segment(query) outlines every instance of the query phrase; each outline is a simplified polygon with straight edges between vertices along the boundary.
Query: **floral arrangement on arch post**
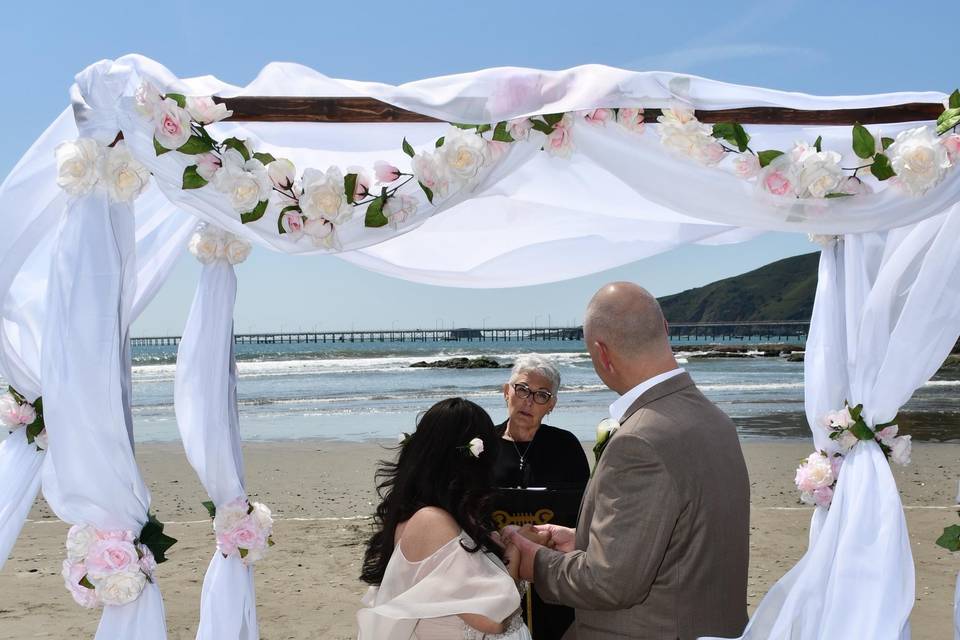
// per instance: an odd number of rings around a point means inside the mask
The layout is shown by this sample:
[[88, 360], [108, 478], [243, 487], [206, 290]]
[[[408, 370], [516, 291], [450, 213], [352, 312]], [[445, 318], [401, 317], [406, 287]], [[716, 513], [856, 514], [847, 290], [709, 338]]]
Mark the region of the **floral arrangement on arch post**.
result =
[[153, 582], [157, 565], [166, 561], [165, 552], [178, 541], [163, 533], [164, 525], [152, 514], [148, 514], [148, 519], [138, 536], [131, 530], [99, 530], [90, 525], [75, 525], [70, 528], [66, 539], [67, 559], [63, 561], [62, 575], [66, 587], [77, 604], [87, 609], [105, 605], [124, 605], [136, 600], [148, 582]]
[[779, 197], [798, 199], [820, 199], [849, 197], [873, 193], [873, 188], [863, 178], [869, 175], [879, 181], [890, 180], [907, 195], [921, 196], [941, 181], [947, 170], [960, 163], [960, 90], [954, 90], [934, 129], [926, 125], [901, 132], [895, 139], [872, 132], [857, 122], [851, 128], [851, 146], [857, 160], [856, 166], [844, 167], [839, 152], [823, 149], [821, 136], [813, 144], [798, 142], [789, 150], [773, 149], [756, 151], [750, 146], [751, 138], [739, 122], [721, 122], [710, 126], [699, 122], [690, 108], [665, 109], [658, 119], [662, 144], [675, 152], [690, 157], [707, 166], [717, 165], [729, 155], [736, 155], [732, 169], [739, 178], [754, 181], [759, 192]]
[[830, 507], [845, 455], [861, 441], [875, 440], [888, 459], [894, 463], [904, 466], [910, 463], [912, 444], [910, 435], [898, 436], [899, 426], [893, 421], [878, 425], [872, 430], [862, 417], [863, 407], [859, 404], [854, 407], [846, 405], [843, 409], [829, 413], [823, 418], [822, 425], [828, 432], [830, 439], [837, 444], [838, 450], [831, 454], [821, 450], [813, 453], [802, 461], [796, 472], [795, 483], [801, 493], [800, 500], [808, 504], [824, 507]]
[[268, 549], [275, 544], [272, 538], [273, 519], [270, 509], [260, 502], [250, 502], [244, 497], [239, 497], [218, 508], [210, 500], [202, 503], [213, 521], [218, 550], [225, 558], [236, 554], [246, 566], [250, 566], [265, 556]]
[[38, 451], [46, 450], [48, 446], [48, 441], [43, 418], [42, 398], [38, 397], [33, 403], [27, 401], [23, 395], [19, 393], [12, 387], [8, 387], [8, 391], [0, 395], [0, 421], [11, 433], [24, 427], [27, 443], [34, 445]]

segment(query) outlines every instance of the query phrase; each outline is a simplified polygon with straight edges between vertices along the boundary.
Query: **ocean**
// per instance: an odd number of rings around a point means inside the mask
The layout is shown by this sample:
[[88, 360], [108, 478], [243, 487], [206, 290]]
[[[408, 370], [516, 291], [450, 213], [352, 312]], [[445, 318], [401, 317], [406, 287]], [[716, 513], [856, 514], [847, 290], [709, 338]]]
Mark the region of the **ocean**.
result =
[[[346, 440], [391, 439], [414, 428], [418, 414], [440, 399], [452, 396], [465, 397], [483, 406], [497, 423], [507, 418], [501, 388], [508, 378], [508, 369], [456, 370], [409, 368], [414, 361], [485, 355], [510, 364], [519, 354], [538, 353], [554, 359], [562, 378], [557, 407], [547, 422], [569, 430], [584, 440], [594, 440], [595, 427], [615, 397], [597, 378], [582, 341], [470, 342], [403, 342], [237, 345], [239, 410], [242, 435], [247, 440], [281, 440], [319, 437]], [[742, 438], [805, 438], [810, 436], [803, 414], [803, 364], [778, 357], [702, 358], [704, 345], [683, 342], [676, 356], [704, 393], [734, 419]], [[135, 437], [142, 442], [178, 440], [173, 407], [173, 388], [176, 347], [136, 347], [133, 352], [134, 412]], [[920, 388], [901, 413], [902, 430], [918, 440], [960, 441], [960, 372], [942, 373]]]

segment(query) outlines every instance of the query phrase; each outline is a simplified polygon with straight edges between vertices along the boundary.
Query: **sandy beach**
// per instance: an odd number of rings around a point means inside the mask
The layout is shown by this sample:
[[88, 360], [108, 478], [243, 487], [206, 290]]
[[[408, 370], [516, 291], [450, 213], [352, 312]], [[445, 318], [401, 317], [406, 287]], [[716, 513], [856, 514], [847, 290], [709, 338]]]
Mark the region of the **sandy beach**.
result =
[[[355, 638], [354, 615], [365, 587], [357, 579], [371, 512], [375, 503], [373, 476], [376, 460], [390, 455], [387, 442], [348, 443], [320, 440], [303, 440], [245, 445], [248, 487], [252, 498], [266, 503], [274, 511], [276, 545], [257, 567], [258, 610], [262, 638], [271, 640], [317, 638], [337, 640]], [[941, 640], [950, 636], [953, 591], [960, 560], [932, 544], [944, 526], [958, 521], [951, 508], [956, 491], [960, 444], [916, 444], [911, 466], [894, 469], [905, 507], [917, 571], [916, 600], [912, 621], [915, 640]], [[166, 607], [169, 638], [183, 640], [195, 637], [201, 580], [214, 548], [211, 526], [200, 503], [207, 498], [177, 443], [140, 445], [137, 456], [154, 497], [153, 509], [179, 542], [158, 572]], [[90, 638], [95, 631], [100, 614], [74, 605], [59, 576], [66, 528], [40, 499], [35, 507], [8, 562], [0, 574], [0, 639], [51, 638]], [[750, 441], [743, 444], [752, 482], [751, 547], [749, 602], [752, 610], [775, 579], [779, 578], [805, 551], [811, 509], [798, 503], [792, 479], [797, 462], [810, 451], [808, 441]]]

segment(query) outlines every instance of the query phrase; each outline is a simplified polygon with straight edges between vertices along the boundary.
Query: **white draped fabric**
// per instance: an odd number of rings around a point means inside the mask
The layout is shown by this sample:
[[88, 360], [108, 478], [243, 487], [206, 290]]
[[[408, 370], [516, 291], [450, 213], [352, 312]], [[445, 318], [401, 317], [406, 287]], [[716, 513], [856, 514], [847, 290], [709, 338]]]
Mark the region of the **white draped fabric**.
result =
[[[947, 95], [935, 92], [823, 97], [732, 85], [671, 73], [637, 73], [593, 65], [555, 72], [508, 67], [393, 86], [333, 79], [295, 64], [270, 64], [245, 88], [207, 77], [182, 80], [157, 63], [137, 55], [93, 65], [77, 77], [74, 113], [64, 112], [0, 186], [0, 373], [29, 398], [44, 395], [51, 446], [44, 465], [44, 493], [63, 520], [136, 529], [150, 502], [133, 460], [129, 410], [130, 375], [126, 337], [130, 322], [154, 296], [198, 218], [270, 249], [290, 253], [332, 253], [371, 270], [420, 282], [469, 287], [517, 286], [571, 278], [648, 257], [684, 244], [735, 242], [772, 230], [844, 235], [844, 245], [824, 252], [806, 364], [807, 412], [818, 448], [829, 444], [817, 421], [825, 411], [863, 402], [869, 424], [887, 421], [936, 368], [960, 331], [959, 219], [960, 170], [954, 169], [923, 196], [908, 196], [890, 183], [876, 183], [873, 194], [828, 200], [770, 199], [725, 167], [703, 167], [661, 145], [654, 123], [641, 135], [612, 124], [601, 128], [575, 120], [572, 157], [558, 158], [541, 151], [542, 137], [514, 143], [463, 189], [431, 206], [413, 184], [419, 210], [403, 223], [366, 229], [361, 211], [337, 230], [337, 243], [324, 248], [277, 233], [277, 211], [245, 226], [216, 189], [181, 190], [182, 171], [191, 160], [178, 152], [155, 156], [151, 125], [135, 111], [133, 95], [142, 81], [189, 95], [368, 96], [451, 122], [493, 122], [523, 115], [626, 106], [718, 108], [753, 106], [830, 109], [944, 101]], [[814, 516], [809, 554], [770, 591], [745, 637], [819, 638], [856, 636], [868, 628], [879, 638], [903, 637], [913, 599], [913, 565], [897, 490], [880, 450], [871, 443], [859, 445], [843, 466], [832, 509]], [[215, 503], [243, 494], [243, 476], [237, 441], [230, 312], [236, 284], [228, 264], [205, 267], [182, 345], [178, 370], [177, 413], [189, 457]], [[247, 138], [259, 150], [292, 159], [298, 168], [371, 167], [379, 159], [410, 172], [410, 160], [400, 149], [404, 137], [420, 153], [446, 132], [445, 124], [332, 124], [223, 122], [209, 127], [214, 136]], [[70, 203], [58, 235], [53, 233], [67, 199], [55, 186], [54, 146], [79, 132], [107, 144], [121, 131], [131, 151], [155, 176], [133, 212], [95, 193]], [[203, 586], [203, 621], [232, 620], [239, 639], [256, 633], [252, 572], [215, 554]], [[29, 471], [41, 455], [19, 455], [15, 438], [0, 447], [0, 460], [18, 459], [0, 472], [0, 558], [5, 558], [35, 491]], [[849, 127], [747, 126], [755, 149], [783, 148], [821, 136], [824, 148], [841, 152], [844, 166], [853, 166]], [[138, 628], [116, 637], [153, 638], [162, 632], [160, 593], [154, 585], [125, 611], [150, 610]], [[218, 382], [208, 397], [185, 396], [202, 375]], [[869, 127], [874, 134], [893, 137], [917, 123]], [[93, 456], [111, 462], [95, 474], [79, 472]], [[870, 592], [853, 602], [835, 593]]]
[[[236, 393], [236, 368], [233, 351], [233, 313], [237, 289], [234, 268], [224, 259], [204, 266], [194, 300], [178, 350], [175, 390], [176, 417], [187, 457], [215, 505], [219, 507], [237, 498], [246, 498]], [[226, 557], [215, 550], [203, 582], [198, 640], [259, 640], [256, 616], [253, 567], [246, 567], [236, 553]]]

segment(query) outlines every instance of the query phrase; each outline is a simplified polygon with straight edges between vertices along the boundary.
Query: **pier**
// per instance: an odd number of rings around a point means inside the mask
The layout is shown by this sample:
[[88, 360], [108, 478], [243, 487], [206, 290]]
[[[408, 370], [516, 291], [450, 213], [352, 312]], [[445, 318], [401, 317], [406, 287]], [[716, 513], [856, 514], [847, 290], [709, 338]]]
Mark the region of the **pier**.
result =
[[[545, 327], [422, 329], [358, 330], [338, 331], [309, 331], [238, 334], [234, 338], [236, 344], [352, 343], [361, 342], [507, 342], [526, 341], [583, 340], [582, 326], [572, 327]], [[714, 341], [718, 342], [752, 340], [761, 342], [775, 340], [805, 340], [809, 327], [809, 321], [756, 321], [752, 322], [722, 322], [676, 323], [670, 325], [670, 335], [673, 343]], [[178, 346], [180, 336], [131, 337], [131, 346]]]

